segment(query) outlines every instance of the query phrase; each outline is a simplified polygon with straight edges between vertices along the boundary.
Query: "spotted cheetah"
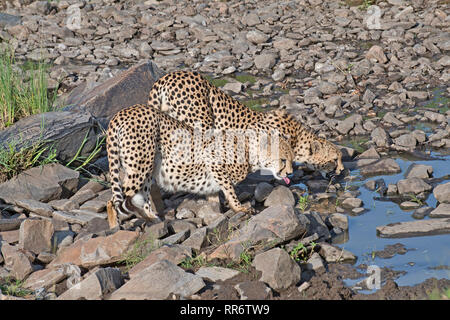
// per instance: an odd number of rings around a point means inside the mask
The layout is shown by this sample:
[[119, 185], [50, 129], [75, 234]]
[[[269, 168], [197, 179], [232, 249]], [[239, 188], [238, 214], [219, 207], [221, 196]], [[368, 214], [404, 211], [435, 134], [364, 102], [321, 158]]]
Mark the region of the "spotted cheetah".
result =
[[[292, 165], [293, 153], [289, 144], [285, 138], [277, 135], [275, 129], [269, 132], [244, 130], [220, 132], [210, 130], [209, 135], [169, 116], [152, 106], [134, 105], [118, 112], [109, 123], [106, 142], [112, 191], [112, 204], [119, 215], [119, 219], [126, 217], [133, 213], [138, 213], [149, 220], [157, 221], [159, 218], [152, 208], [152, 200], [149, 194], [153, 177], [158, 186], [169, 192], [176, 192], [180, 191], [203, 195], [215, 194], [222, 190], [231, 210], [253, 213], [253, 209], [242, 206], [235, 193], [233, 185], [245, 179], [248, 174], [262, 168], [268, 170], [278, 179], [282, 179], [289, 183], [287, 175], [292, 173]], [[117, 217], [108, 217], [111, 225]], [[124, 172], [121, 178], [120, 172], [122, 168]]]
[[338, 176], [344, 168], [342, 161], [342, 154], [338, 147], [325, 139], [320, 138], [294, 118], [283, 110], [278, 110], [266, 112], [257, 112], [248, 108], [238, 101], [211, 84], [197, 72], [176, 71], [167, 74], [156, 81], [150, 91], [148, 104], [160, 106], [162, 111], [179, 120], [191, 126], [195, 123], [200, 122], [206, 128], [213, 126], [218, 129], [225, 129], [234, 128], [247, 129], [265, 125], [279, 130], [282, 135], [287, 137], [294, 153], [294, 161], [303, 163], [312, 170], [319, 170], [324, 177], [333, 171]]

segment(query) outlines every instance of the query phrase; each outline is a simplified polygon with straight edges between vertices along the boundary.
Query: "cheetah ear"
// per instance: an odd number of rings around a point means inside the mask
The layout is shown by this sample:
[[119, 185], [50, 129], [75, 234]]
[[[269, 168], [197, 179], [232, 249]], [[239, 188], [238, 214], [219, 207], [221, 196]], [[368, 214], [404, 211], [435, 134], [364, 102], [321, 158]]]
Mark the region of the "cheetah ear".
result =
[[311, 150], [311, 153], [314, 154], [319, 152], [321, 148], [321, 144], [317, 141], [313, 141], [310, 146]]

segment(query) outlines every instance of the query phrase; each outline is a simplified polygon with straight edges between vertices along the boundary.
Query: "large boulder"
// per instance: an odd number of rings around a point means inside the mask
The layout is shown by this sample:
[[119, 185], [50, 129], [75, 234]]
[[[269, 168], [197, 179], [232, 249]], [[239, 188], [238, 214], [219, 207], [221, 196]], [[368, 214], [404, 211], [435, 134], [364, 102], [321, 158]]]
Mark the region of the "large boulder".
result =
[[[10, 144], [14, 144], [17, 150], [21, 148], [26, 147], [42, 142], [49, 147], [50, 145], [56, 152], [56, 156], [63, 161], [67, 161], [72, 159], [76, 155], [81, 146], [80, 156], [88, 156], [94, 149], [97, 141], [97, 137], [100, 132], [96, 121], [90, 114], [78, 111], [74, 112], [67, 111], [55, 112], [57, 111], [34, 115], [21, 119], [11, 126], [1, 131], [0, 132], [0, 147], [5, 148]], [[82, 144], [86, 137], [86, 143]]]
[[448, 183], [441, 184], [435, 187], [433, 191], [433, 193], [436, 199], [441, 203], [450, 203], [450, 182], [446, 182]]
[[85, 91], [83, 87], [76, 88], [68, 98], [66, 102], [68, 106], [64, 109], [79, 112], [85, 112], [96, 118], [105, 129], [108, 125], [109, 121], [120, 109], [136, 104], [147, 104], [149, 92], [155, 81], [164, 75], [164, 72], [157, 67], [152, 61], [146, 61], [132, 67], [116, 76], [93, 88]]
[[3, 199], [5, 202], [13, 204], [18, 200], [25, 199], [31, 199], [45, 202], [72, 194], [78, 186], [79, 172], [70, 169], [57, 163], [53, 163], [42, 166], [29, 169], [23, 172], [10, 180], [0, 184], [0, 199]]

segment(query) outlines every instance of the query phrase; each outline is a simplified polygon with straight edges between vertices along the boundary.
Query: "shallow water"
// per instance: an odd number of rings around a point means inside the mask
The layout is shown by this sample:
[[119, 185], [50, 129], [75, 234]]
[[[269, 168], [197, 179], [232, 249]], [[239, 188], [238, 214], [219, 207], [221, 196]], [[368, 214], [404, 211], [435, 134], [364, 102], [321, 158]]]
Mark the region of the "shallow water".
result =
[[[379, 195], [377, 192], [368, 190], [363, 186], [366, 181], [380, 178], [384, 179], [386, 186], [390, 183], [395, 183], [402, 179], [408, 167], [413, 163], [430, 165], [434, 168], [433, 177], [438, 178], [450, 174], [450, 155], [432, 153], [432, 156], [441, 158], [444, 160], [418, 161], [412, 161], [400, 158], [395, 159], [402, 169], [401, 173], [392, 175], [385, 175], [367, 178], [362, 177], [357, 170], [351, 171], [351, 175], [359, 177], [353, 184], [360, 185], [359, 190], [362, 194], [357, 197], [363, 200], [366, 211], [358, 216], [349, 216], [349, 228], [348, 241], [337, 245], [340, 247], [350, 251], [358, 257], [356, 265], [364, 263], [368, 265], [375, 265], [381, 268], [388, 267], [396, 271], [406, 271], [406, 273], [395, 280], [400, 286], [414, 285], [432, 277], [450, 279], [450, 234], [407, 238], [399, 238], [391, 239], [378, 237], [376, 233], [376, 227], [392, 223], [416, 220], [411, 216], [414, 210], [403, 210], [395, 202], [375, 200]], [[398, 254], [388, 260], [372, 256], [372, 251], [382, 251], [386, 245], [391, 245], [397, 243], [403, 244], [408, 251], [402, 255]], [[424, 202], [431, 207], [436, 207], [437, 202], [432, 192]], [[349, 286], [360, 280], [345, 281]], [[434, 269], [441, 266], [440, 270]]]

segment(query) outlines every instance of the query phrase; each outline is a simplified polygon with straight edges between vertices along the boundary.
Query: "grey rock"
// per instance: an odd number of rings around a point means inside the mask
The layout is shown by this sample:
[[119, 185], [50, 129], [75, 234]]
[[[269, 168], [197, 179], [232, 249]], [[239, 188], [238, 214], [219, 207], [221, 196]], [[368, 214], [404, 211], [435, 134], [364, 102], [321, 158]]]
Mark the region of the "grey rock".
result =
[[168, 245], [171, 245], [178, 244], [184, 241], [188, 238], [190, 234], [190, 230], [188, 228], [187, 230], [181, 231], [171, 236], [161, 239], [160, 242], [163, 246], [164, 244]]
[[26, 254], [21, 251], [18, 247], [10, 245], [4, 241], [0, 243], [1, 247], [1, 252], [5, 262], [5, 266], [11, 273], [14, 278], [18, 280], [23, 280], [30, 274], [34, 271], [33, 267], [28, 258]]
[[345, 208], [351, 209], [356, 208], [362, 207], [363, 203], [364, 202], [360, 199], [356, 198], [347, 198], [342, 202], [342, 206]]
[[362, 167], [360, 173], [363, 175], [376, 175], [385, 174], [398, 173], [401, 171], [400, 166], [394, 161], [396, 160], [391, 159], [387, 158], [389, 159], [381, 159], [376, 162], [366, 166]]
[[155, 239], [159, 239], [166, 236], [168, 233], [168, 226], [167, 222], [163, 221], [155, 224], [151, 224], [150, 226], [146, 226], [144, 236], [142, 237], [146, 238], [150, 237]]
[[80, 210], [83, 210], [95, 212], [97, 213], [102, 212], [104, 211], [106, 207], [106, 203], [104, 201], [94, 200], [89, 200], [80, 206]]
[[129, 270], [129, 274], [131, 278], [135, 277], [137, 275], [142, 271], [148, 267], [159, 261], [163, 260], [167, 260], [171, 262], [176, 265], [180, 263], [187, 258], [191, 257], [192, 253], [191, 248], [187, 247], [183, 245], [165, 245], [161, 247], [156, 249], [155, 249], [142, 261], [137, 264], [131, 269]]
[[329, 223], [334, 227], [338, 227], [343, 230], [348, 230], [348, 218], [346, 215], [339, 213], [332, 213], [328, 218]]
[[6, 203], [15, 203], [15, 200], [24, 199], [33, 199], [37, 201], [47, 201], [59, 198], [63, 195], [74, 191], [78, 184], [79, 173], [59, 164], [48, 164], [41, 167], [37, 167], [26, 170], [17, 176], [4, 183], [0, 184], [0, 196]]
[[433, 171], [433, 167], [428, 165], [418, 164], [413, 164], [408, 167], [408, 168], [405, 174], [405, 178], [417, 178], [426, 179], [432, 176]]
[[430, 212], [429, 216], [431, 217], [429, 218], [450, 218], [450, 204], [448, 203], [441, 203], [437, 208]]
[[336, 128], [337, 131], [342, 134], [346, 134], [358, 124], [361, 125], [363, 120], [362, 116], [358, 114], [356, 114], [349, 117], [344, 120], [339, 122], [337, 127]]
[[16, 230], [19, 229], [21, 224], [24, 220], [25, 219], [16, 219], [10, 218], [12, 219], [0, 219], [0, 232]]
[[185, 240], [182, 244], [185, 246], [189, 247], [196, 252], [199, 252], [201, 248], [203, 248], [207, 243], [207, 229], [208, 228], [204, 227], [196, 230], [191, 233], [190, 237]]
[[20, 207], [24, 208], [29, 211], [45, 217], [52, 217], [53, 210], [51, 206], [49, 204], [41, 202], [36, 200], [30, 199], [18, 199], [20, 200], [16, 200], [16, 204]]
[[325, 266], [323, 261], [320, 255], [316, 252], [315, 251], [307, 261], [306, 263], [302, 264], [302, 268], [306, 268], [304, 269], [307, 270], [313, 271], [317, 273], [320, 273], [325, 271]]
[[320, 254], [328, 263], [333, 262], [347, 262], [352, 263], [356, 262], [357, 257], [350, 252], [344, 249], [331, 245], [327, 243], [324, 242], [320, 244], [321, 248], [320, 250]]
[[450, 233], [450, 218], [437, 218], [435, 219], [428, 219], [395, 223], [377, 227], [377, 235], [383, 238], [401, 238], [421, 236], [435, 235], [440, 234], [446, 234]]
[[433, 209], [432, 207], [424, 207], [417, 209], [413, 212], [412, 217], [415, 219], [422, 219], [426, 216], [429, 215], [430, 212], [434, 210]]
[[250, 30], [246, 35], [247, 40], [255, 44], [266, 43], [269, 38], [269, 36], [262, 32], [257, 30]]
[[64, 221], [68, 223], [74, 224], [75, 223], [79, 224], [83, 226], [87, 225], [88, 222], [95, 218], [102, 218], [102, 216], [99, 216], [94, 213], [92, 213], [85, 211], [72, 211], [68, 212], [64, 211], [54, 211], [53, 214], [53, 218]]
[[[98, 120], [104, 128], [107, 128], [110, 119], [120, 110], [128, 106], [140, 103], [146, 104], [148, 99], [148, 94], [154, 82], [165, 74], [153, 62], [147, 61], [138, 64], [84, 93], [82, 87], [68, 97], [66, 104], [73, 106], [66, 109], [71, 110], [77, 110], [77, 112], [84, 111], [90, 114]], [[83, 137], [79, 139], [82, 141]]]
[[405, 179], [398, 181], [397, 185], [398, 191], [398, 193], [404, 195], [412, 193], [413, 194], [419, 194], [419, 193], [428, 191], [432, 190], [432, 186], [429, 185], [421, 179], [419, 178], [408, 178], [410, 179]]
[[378, 62], [383, 64], [387, 62], [388, 61], [386, 56], [384, 53], [383, 48], [377, 45], [373, 45], [366, 54], [366, 58], [369, 59], [374, 59]]
[[122, 300], [120, 299], [133, 300], [155, 300], [166, 299], [170, 297], [170, 294], [177, 294], [183, 297], [189, 297], [202, 289], [205, 285], [201, 277], [186, 272], [182, 269], [174, 264], [166, 260], [161, 260], [148, 267], [143, 270], [111, 295], [110, 299], [115, 300]]
[[303, 214], [299, 216], [299, 219], [302, 219], [306, 217], [309, 223], [303, 223], [308, 226], [308, 231], [307, 236], [312, 236], [315, 234], [321, 239], [326, 240], [330, 239], [331, 236], [327, 226], [326, 225], [320, 215], [316, 212], [310, 212], [312, 213]]
[[18, 16], [13, 15], [1, 12], [0, 13], [0, 28], [4, 28], [8, 26], [15, 26], [20, 24], [21, 22], [21, 18]]
[[390, 143], [390, 138], [387, 132], [383, 129], [379, 127], [378, 127], [374, 129], [371, 134], [371, 140], [379, 147], [388, 147]]
[[443, 115], [436, 112], [428, 111], [427, 110], [424, 114], [424, 116], [430, 120], [430, 121], [435, 122], [440, 122], [438, 123], [444, 122], [446, 121], [446, 117]]
[[55, 269], [45, 269], [34, 272], [28, 277], [23, 285], [25, 289], [26, 288], [35, 291], [42, 288], [46, 290], [63, 280], [68, 276], [59, 268]]
[[388, 112], [384, 115], [383, 120], [383, 121], [399, 126], [405, 125], [404, 124], [401, 120], [397, 119], [397, 118], [394, 113], [390, 112]]
[[60, 199], [56, 200], [53, 200], [48, 203], [50, 205], [56, 210], [63, 211], [67, 211], [79, 209], [79, 207], [78, 203], [76, 203], [68, 199]]
[[287, 205], [294, 206], [295, 204], [295, 199], [290, 189], [284, 186], [276, 186], [266, 199], [264, 203], [265, 207], [269, 207], [277, 205]]
[[296, 237], [303, 235], [308, 229], [308, 220], [300, 220], [294, 211], [293, 206], [279, 205], [267, 208], [257, 215], [253, 217], [234, 233], [230, 240], [218, 247], [214, 252], [210, 254], [209, 258], [240, 260], [240, 255], [244, 250], [244, 245], [249, 248], [258, 243], [264, 243], [273, 247], [278, 243], [287, 241]]
[[359, 155], [358, 154], [357, 159], [380, 159], [380, 155], [379, 154], [374, 147], [372, 147], [370, 148]]
[[[71, 111], [58, 111], [32, 115], [28, 117], [23, 118], [4, 130], [0, 131], [1, 148], [7, 148], [7, 143], [16, 142], [16, 149], [38, 143], [44, 141], [44, 145], [56, 151], [56, 156], [63, 161], [68, 161], [74, 157], [81, 146], [81, 143], [86, 136], [87, 141], [81, 151], [80, 156], [87, 156], [94, 150], [98, 134], [100, 130], [96, 121], [90, 114], [77, 110]], [[24, 139], [18, 138], [23, 137]]]
[[334, 83], [329, 82], [325, 81], [321, 81], [319, 84], [318, 88], [322, 94], [326, 94], [327, 95], [336, 93], [338, 89], [338, 86]]
[[270, 184], [266, 182], [261, 182], [257, 184], [257, 185], [254, 192], [255, 200], [259, 202], [263, 202], [269, 195], [272, 191], [274, 187]]
[[71, 287], [71, 288], [58, 297], [58, 300], [80, 300], [78, 299], [95, 300], [102, 299], [107, 294], [114, 292], [124, 284], [124, 280], [122, 276], [121, 271], [117, 268], [111, 268], [101, 268], [88, 276], [87, 278]]
[[256, 56], [255, 56], [254, 60], [255, 66], [257, 69], [262, 70], [266, 70], [270, 69], [275, 65], [277, 56], [273, 54], [261, 54]]
[[240, 300], [265, 300], [269, 299], [273, 297], [272, 291], [264, 282], [260, 281], [248, 281], [237, 284], [234, 287], [240, 295]]
[[20, 227], [19, 236], [19, 244], [20, 248], [25, 249], [31, 251], [36, 254], [46, 251], [51, 251], [52, 245], [52, 238], [54, 231], [53, 225], [51, 221], [45, 220], [37, 220], [27, 219], [23, 221]]
[[441, 203], [450, 203], [450, 182], [446, 182], [448, 183], [441, 184], [437, 186], [433, 189], [433, 194], [436, 199]]
[[301, 270], [299, 266], [289, 255], [286, 251], [279, 248], [275, 248], [260, 254], [257, 254], [254, 259], [252, 264], [257, 270], [263, 272], [260, 280], [266, 283], [272, 288], [276, 290], [283, 290], [297, 283], [301, 277]]
[[239, 82], [228, 82], [230, 83], [226, 83], [222, 88], [222, 90], [226, 91], [230, 91], [238, 94], [239, 92], [240, 94], [243, 88], [243, 84]]
[[221, 281], [225, 281], [232, 278], [240, 273], [238, 270], [214, 266], [212, 267], [201, 267], [196, 273], [196, 275], [213, 282]]
[[171, 220], [173, 221], [169, 221], [168, 227], [171, 233], [175, 233], [182, 232], [187, 230], [191, 232], [192, 232], [196, 230], [195, 224], [187, 220]]
[[417, 141], [414, 135], [410, 134], [404, 134], [395, 139], [394, 140], [395, 144], [397, 144], [397, 145], [409, 148], [413, 148], [416, 146], [417, 142]]

